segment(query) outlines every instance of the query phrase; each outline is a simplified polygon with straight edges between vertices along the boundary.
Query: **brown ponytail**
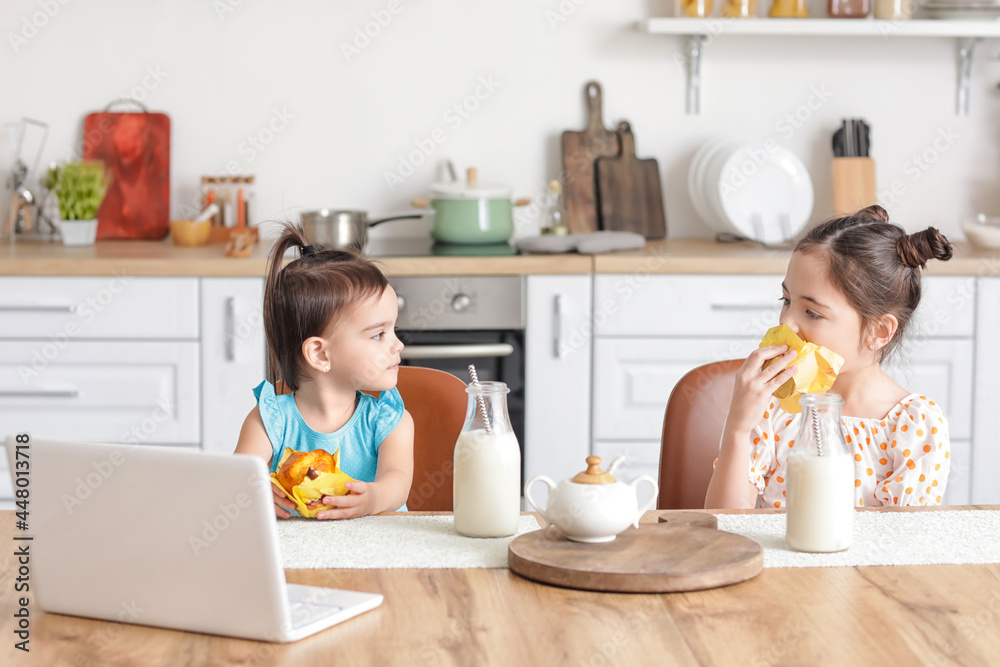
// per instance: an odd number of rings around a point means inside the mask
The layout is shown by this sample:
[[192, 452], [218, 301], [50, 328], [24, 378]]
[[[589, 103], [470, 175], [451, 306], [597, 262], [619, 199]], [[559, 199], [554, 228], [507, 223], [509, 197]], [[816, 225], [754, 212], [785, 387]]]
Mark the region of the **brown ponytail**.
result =
[[819, 252], [828, 260], [828, 277], [844, 294], [860, 316], [863, 330], [868, 331], [878, 319], [887, 314], [895, 315], [899, 328], [890, 342], [879, 351], [879, 361], [885, 360], [898, 343], [920, 301], [922, 289], [920, 271], [929, 259], [949, 260], [952, 255], [952, 246], [938, 230], [933, 227], [908, 235], [903, 228], [891, 222], [885, 209], [877, 204], [858, 211], [853, 215], [830, 220], [815, 227], [796, 245], [795, 251]]
[[[379, 268], [361, 254], [352, 250], [324, 250], [310, 246], [300, 226], [284, 222], [282, 232], [270, 253], [266, 275], [263, 310], [268, 356], [268, 380], [274, 384], [282, 380], [292, 390], [298, 389], [302, 381], [304, 360], [301, 350], [302, 342], [313, 336], [328, 337], [338, 322], [361, 300], [381, 296], [389, 283]], [[291, 248], [298, 248], [301, 256], [282, 267], [284, 253]]]

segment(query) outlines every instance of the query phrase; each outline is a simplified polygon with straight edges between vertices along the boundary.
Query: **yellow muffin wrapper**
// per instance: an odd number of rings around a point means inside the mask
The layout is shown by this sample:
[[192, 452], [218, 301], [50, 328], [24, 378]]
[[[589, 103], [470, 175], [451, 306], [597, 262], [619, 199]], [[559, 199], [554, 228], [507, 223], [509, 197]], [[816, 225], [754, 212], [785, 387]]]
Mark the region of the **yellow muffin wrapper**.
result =
[[[287, 489], [278, 481], [276, 471], [270, 474], [271, 483], [283, 491], [295, 503], [298, 513], [305, 517], [314, 518], [319, 512], [332, 508], [326, 504], [316, 508], [308, 508], [307, 503], [326, 495], [333, 496], [343, 496], [349, 493], [346, 484], [356, 480], [340, 470], [339, 465], [339, 450], [333, 454], [335, 465], [335, 472], [321, 472], [315, 480], [305, 478], [302, 482], [291, 489]], [[292, 453], [287, 447], [277, 467], [278, 469]]]
[[[801, 413], [799, 399], [802, 393], [822, 393], [828, 391], [833, 385], [844, 360], [841, 356], [829, 349], [815, 344], [803, 341], [786, 325], [779, 325], [768, 330], [759, 346], [786, 345], [798, 353], [791, 365], [798, 366], [795, 375], [779, 387], [773, 394], [778, 399], [782, 409], [790, 413]], [[763, 364], [764, 369], [777, 360], [772, 358]]]

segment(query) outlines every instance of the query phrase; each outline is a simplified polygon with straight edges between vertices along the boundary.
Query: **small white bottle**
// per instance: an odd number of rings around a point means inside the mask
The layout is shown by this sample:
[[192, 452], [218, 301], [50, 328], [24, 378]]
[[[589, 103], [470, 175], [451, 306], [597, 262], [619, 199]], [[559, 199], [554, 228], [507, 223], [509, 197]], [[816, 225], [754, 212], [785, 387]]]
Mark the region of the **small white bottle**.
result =
[[809, 393], [802, 395], [800, 402], [803, 412], [803, 427], [787, 460], [788, 469], [786, 474], [787, 506], [786, 544], [793, 550], [808, 552], [836, 552], [848, 549], [852, 544], [855, 497], [855, 472], [854, 461], [841, 429], [840, 407], [844, 401], [836, 394]]
[[507, 385], [501, 382], [482, 382], [478, 385], [470, 384], [466, 389], [469, 399], [466, 421], [457, 441], [454, 454], [454, 527], [458, 533], [471, 537], [499, 537], [513, 535], [517, 530], [521, 506], [521, 454], [519, 444], [511, 426], [506, 403]]

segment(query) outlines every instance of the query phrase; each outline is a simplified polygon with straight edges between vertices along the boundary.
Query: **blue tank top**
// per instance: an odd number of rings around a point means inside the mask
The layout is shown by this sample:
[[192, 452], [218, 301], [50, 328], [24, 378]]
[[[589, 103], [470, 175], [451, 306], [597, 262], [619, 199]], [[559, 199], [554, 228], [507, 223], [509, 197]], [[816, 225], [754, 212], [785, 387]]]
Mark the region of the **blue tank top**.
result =
[[[317, 432], [307, 425], [295, 403], [293, 394], [276, 395], [272, 384], [265, 381], [253, 389], [265, 429], [272, 446], [273, 453], [270, 471], [275, 472], [286, 447], [304, 452], [320, 449], [333, 453], [340, 449], [340, 469], [352, 477], [365, 482], [375, 482], [379, 446], [401, 421], [404, 410], [403, 402], [396, 388], [381, 392], [377, 399], [363, 392], [357, 392], [358, 402], [353, 415], [344, 426], [332, 433]], [[405, 503], [398, 511], [407, 511]]]

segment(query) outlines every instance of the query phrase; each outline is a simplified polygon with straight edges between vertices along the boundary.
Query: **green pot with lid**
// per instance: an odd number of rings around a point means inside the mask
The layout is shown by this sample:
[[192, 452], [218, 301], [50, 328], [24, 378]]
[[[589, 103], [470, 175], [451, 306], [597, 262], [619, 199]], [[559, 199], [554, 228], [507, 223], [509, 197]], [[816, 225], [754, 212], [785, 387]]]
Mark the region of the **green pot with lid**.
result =
[[435, 240], [442, 243], [474, 245], [504, 243], [510, 239], [514, 232], [513, 207], [531, 204], [529, 199], [512, 200], [512, 189], [503, 185], [478, 183], [476, 168], [468, 168], [465, 182], [455, 180], [433, 184], [429, 201], [420, 199], [413, 201], [414, 206], [431, 208], [435, 213], [431, 234]]

